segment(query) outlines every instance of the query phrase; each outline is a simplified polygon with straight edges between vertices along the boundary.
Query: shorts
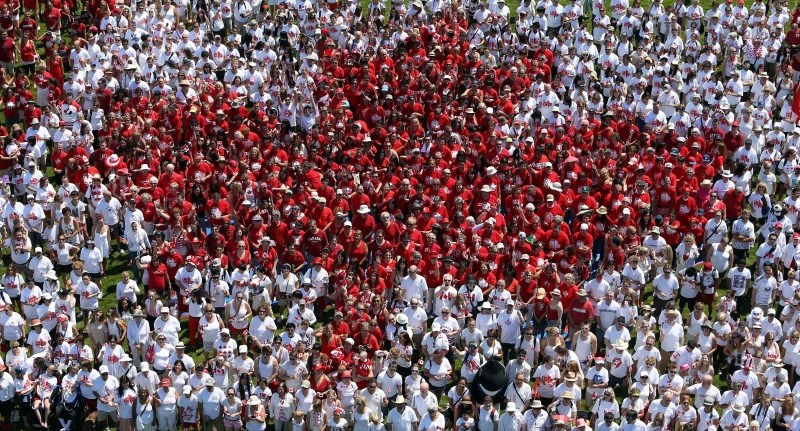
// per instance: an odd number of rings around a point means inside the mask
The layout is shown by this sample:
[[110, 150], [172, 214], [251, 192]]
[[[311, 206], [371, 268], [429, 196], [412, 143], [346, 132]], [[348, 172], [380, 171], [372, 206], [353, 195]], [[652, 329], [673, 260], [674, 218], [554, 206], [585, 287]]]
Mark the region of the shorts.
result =
[[183, 422], [181, 425], [181, 430], [184, 431], [198, 431], [199, 429], [199, 424], [195, 423]]
[[82, 318], [85, 320], [89, 318], [96, 310], [97, 309], [91, 310], [93, 309], [81, 309]]
[[697, 299], [702, 303], [710, 306], [713, 305], [713, 301], [715, 296], [715, 293], [699, 293]]
[[205, 352], [212, 352], [213, 350], [214, 343], [212, 340], [211, 342], [203, 340], [203, 348]]
[[241, 419], [236, 418], [238, 419], [233, 420], [226, 418], [224, 418], [223, 422], [226, 429], [231, 428], [240, 428], [242, 427], [242, 423]]
[[107, 420], [111, 420], [113, 422], [118, 422], [118, 411], [116, 410], [109, 412], [98, 410], [97, 413], [97, 421], [99, 422], [103, 422]]

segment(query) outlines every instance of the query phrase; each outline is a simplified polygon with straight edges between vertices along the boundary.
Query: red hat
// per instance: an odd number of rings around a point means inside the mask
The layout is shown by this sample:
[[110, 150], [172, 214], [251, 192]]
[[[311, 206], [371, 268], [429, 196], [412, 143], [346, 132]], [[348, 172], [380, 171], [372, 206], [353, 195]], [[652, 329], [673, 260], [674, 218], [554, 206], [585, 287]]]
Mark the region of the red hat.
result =
[[713, 267], [711, 262], [705, 262], [704, 265], [704, 269], [707, 270], [711, 270]]
[[351, 372], [349, 371], [344, 371], [342, 374], [342, 378], [351, 378]]
[[313, 368], [314, 371], [324, 370], [325, 368], [324, 364], [318, 363]]
[[203, 242], [197, 237], [196, 237], [192, 239], [192, 243], [195, 244], [200, 244]]
[[779, 222], [775, 224], [775, 228], [780, 229], [784, 228], [783, 227], [783, 224]]
[[734, 127], [739, 127], [739, 122], [737, 121], [735, 121], [731, 123], [731, 126]]
[[322, 261], [321, 257], [317, 257], [313, 260], [313, 264], [315, 265], [319, 264], [323, 264], [323, 259]]
[[167, 378], [165, 378], [161, 380], [161, 386], [163, 387], [167, 387], [171, 386], [171, 383], [169, 379]]

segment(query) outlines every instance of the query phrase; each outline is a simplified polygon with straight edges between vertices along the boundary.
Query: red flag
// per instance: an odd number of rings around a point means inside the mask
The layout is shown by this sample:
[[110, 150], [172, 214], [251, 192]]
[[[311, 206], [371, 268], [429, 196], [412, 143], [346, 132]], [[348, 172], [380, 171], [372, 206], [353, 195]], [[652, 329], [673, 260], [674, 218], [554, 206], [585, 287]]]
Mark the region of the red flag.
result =
[[792, 104], [792, 112], [794, 112], [799, 118], [800, 116], [800, 86], [799, 86], [794, 90], [796, 90]]

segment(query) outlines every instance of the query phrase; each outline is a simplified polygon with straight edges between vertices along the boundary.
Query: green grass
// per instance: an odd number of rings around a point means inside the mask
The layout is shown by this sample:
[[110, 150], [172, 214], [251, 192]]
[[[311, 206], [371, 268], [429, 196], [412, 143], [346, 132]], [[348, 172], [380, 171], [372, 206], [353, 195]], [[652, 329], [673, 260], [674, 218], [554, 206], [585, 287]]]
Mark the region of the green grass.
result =
[[[121, 279], [122, 272], [129, 269], [127, 255], [117, 253], [112, 255], [110, 259], [106, 264], [106, 273], [100, 284], [103, 291], [103, 296], [100, 302], [101, 309], [106, 310], [116, 307], [116, 285]], [[717, 371], [714, 382], [716, 386], [723, 390], [727, 389], [727, 383]], [[519, 5], [519, 0], [507, 0], [506, 5], [510, 9], [512, 16], [516, 17], [516, 10]], [[201, 349], [186, 352], [194, 358], [198, 365], [202, 363], [202, 353]], [[188, 324], [183, 319], [180, 334], [181, 339], [188, 340]], [[319, 321], [324, 322], [331, 321], [332, 311], [329, 307], [322, 315]], [[699, 0], [706, 13], [711, 5], [711, 0]], [[652, 2], [648, 0], [642, 1], [642, 6], [646, 11]], [[362, 7], [365, 12], [370, 0], [362, 0]], [[441, 406], [447, 406], [447, 400], [444, 395], [440, 401]], [[755, 258], [751, 257], [748, 263], [749, 268], [753, 266]], [[39, 46], [39, 54], [43, 55], [43, 47]], [[584, 13], [591, 14], [591, 8], [587, 8]], [[569, 0], [561, 0], [562, 4], [567, 5]], [[52, 180], [52, 170], [48, 169], [48, 173]], [[460, 359], [456, 364], [456, 369], [460, 368]], [[753, 0], [746, 0], [747, 5], [751, 4]], [[606, 1], [607, 10], [610, 3]], [[67, 42], [70, 42], [69, 37], [66, 36]], [[64, 70], [70, 70], [66, 66]], [[722, 297], [722, 291], [718, 297]], [[635, 337], [635, 332], [631, 335]]]

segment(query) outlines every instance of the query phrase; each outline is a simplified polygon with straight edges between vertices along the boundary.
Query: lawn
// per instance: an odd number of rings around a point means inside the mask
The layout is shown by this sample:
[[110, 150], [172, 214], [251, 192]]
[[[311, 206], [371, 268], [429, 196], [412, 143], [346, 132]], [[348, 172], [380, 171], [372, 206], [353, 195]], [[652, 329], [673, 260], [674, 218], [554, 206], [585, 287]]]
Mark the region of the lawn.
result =
[[[116, 284], [120, 281], [122, 272], [128, 269], [128, 262], [126, 256], [119, 254], [114, 254], [106, 266], [106, 276], [102, 279], [101, 287], [104, 293], [101, 302], [102, 309], [109, 309], [116, 306]], [[507, 0], [507, 5], [511, 11], [512, 15], [516, 15], [516, 10], [519, 4], [519, 0]], [[715, 378], [715, 384], [723, 390], [727, 387], [725, 382], [718, 374]], [[182, 339], [188, 339], [186, 326], [188, 326], [184, 319], [181, 334]], [[202, 359], [202, 355], [199, 350], [189, 352], [198, 362]], [[701, 0], [700, 2], [706, 11], [711, 6], [712, 0]], [[329, 309], [324, 315], [322, 321], [326, 321], [330, 320], [331, 314]], [[642, 4], [646, 11], [651, 2], [645, 0]], [[368, 0], [362, 2], [363, 10], [367, 11]], [[591, 7], [587, 6], [585, 10], [591, 13]], [[442, 400], [444, 405], [446, 400]], [[748, 0], [747, 4], [752, 3]], [[566, 4], [569, 2], [561, 2]]]

